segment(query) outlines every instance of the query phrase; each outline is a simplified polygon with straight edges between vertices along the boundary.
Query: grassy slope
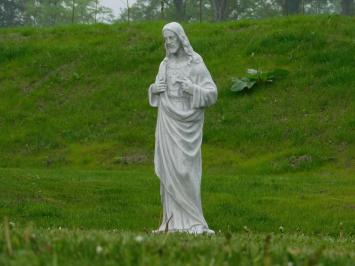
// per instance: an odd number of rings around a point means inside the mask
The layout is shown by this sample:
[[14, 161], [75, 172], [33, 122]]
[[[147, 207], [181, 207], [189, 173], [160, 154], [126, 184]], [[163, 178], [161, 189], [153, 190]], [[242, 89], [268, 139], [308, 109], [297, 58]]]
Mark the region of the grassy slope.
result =
[[[0, 264], [19, 265], [61, 264], [70, 265], [134, 264], [138, 265], [179, 264], [207, 265], [220, 264], [261, 265], [264, 258], [263, 246], [265, 234], [240, 234], [244, 225], [254, 232], [278, 232], [280, 226], [284, 226], [285, 234], [275, 233], [271, 244], [271, 261], [279, 264], [314, 265], [319, 261], [324, 265], [351, 265], [355, 256], [352, 249], [355, 224], [354, 201], [354, 117], [355, 79], [354, 75], [355, 35], [354, 18], [330, 17], [294, 17], [274, 20], [216, 24], [188, 24], [185, 28], [196, 51], [203, 56], [219, 88], [220, 97], [217, 105], [207, 111], [204, 135], [204, 174], [202, 194], [206, 218], [212, 229], [239, 233], [220, 235], [214, 238], [183, 236], [152, 236], [142, 233], [143, 241], [134, 234], [108, 231], [112, 229], [138, 231], [154, 229], [160, 221], [159, 182], [154, 176], [151, 161], [154, 142], [155, 110], [148, 106], [146, 91], [164, 54], [160, 35], [161, 23], [105, 26], [106, 25], [62, 27], [47, 29], [14, 29], [0, 30], [0, 167], [54, 167], [55, 170], [13, 169], [0, 168], [0, 217], [7, 215], [20, 228], [32, 220], [39, 229], [30, 230], [13, 229], [11, 233], [14, 255], [7, 257], [3, 229], [0, 224]], [[235, 95], [228, 91], [231, 77], [243, 74], [248, 67], [267, 69], [280, 67], [289, 69], [291, 74], [287, 79], [251, 92]], [[94, 171], [74, 170], [73, 167], [117, 169], [113, 171]], [[301, 233], [330, 234], [334, 237], [305, 236]], [[58, 226], [75, 229], [57, 231]], [[55, 166], [67, 166], [72, 169], [61, 169]], [[102, 246], [103, 252], [96, 252], [98, 246]], [[85, 229], [106, 229], [99, 232]], [[344, 236], [337, 239], [340, 231]]]
[[[219, 102], [207, 111], [204, 133], [204, 163], [213, 166], [229, 165], [247, 173], [277, 173], [315, 168], [324, 164], [354, 173], [355, 81], [355, 46], [353, 41], [355, 34], [355, 18], [325, 17], [295, 17], [258, 21], [246, 21], [217, 24], [185, 24], [186, 31], [195, 50], [202, 55], [219, 88]], [[112, 25], [70, 26], [45, 29], [13, 29], [0, 31], [0, 166], [22, 167], [63, 166], [118, 168], [122, 162], [135, 163], [151, 163], [154, 142], [155, 110], [149, 107], [147, 101], [147, 87], [153, 81], [160, 61], [164, 55], [161, 36], [161, 23], [129, 24]], [[289, 78], [251, 92], [235, 95], [229, 91], [232, 76], [243, 76], [247, 68], [258, 68], [269, 70], [278, 67], [290, 70]]]

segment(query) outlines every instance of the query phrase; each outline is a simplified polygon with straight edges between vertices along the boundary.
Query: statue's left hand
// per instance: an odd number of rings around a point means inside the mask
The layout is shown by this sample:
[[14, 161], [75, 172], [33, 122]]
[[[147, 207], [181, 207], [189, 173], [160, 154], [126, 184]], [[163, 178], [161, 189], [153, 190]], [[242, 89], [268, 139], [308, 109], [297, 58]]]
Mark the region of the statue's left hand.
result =
[[194, 84], [187, 78], [182, 78], [184, 79], [177, 79], [176, 82], [179, 82], [181, 84], [183, 91], [192, 95], [193, 93], [194, 88]]

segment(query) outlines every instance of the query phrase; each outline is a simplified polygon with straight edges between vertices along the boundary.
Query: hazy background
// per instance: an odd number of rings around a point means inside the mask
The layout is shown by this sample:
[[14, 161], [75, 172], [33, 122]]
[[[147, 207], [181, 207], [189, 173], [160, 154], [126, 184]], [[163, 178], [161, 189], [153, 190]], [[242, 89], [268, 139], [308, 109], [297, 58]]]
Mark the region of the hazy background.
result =
[[[127, 3], [126, 0], [102, 0], [100, 1], [101, 5], [102, 5], [112, 9], [115, 16], [116, 17], [118, 17], [122, 10], [122, 9], [126, 8]], [[129, 5], [131, 5], [136, 2], [134, 1], [136, 0], [129, 0]]]
[[292, 15], [311, 15], [340, 14], [350, 16], [355, 14], [355, 5], [354, 0], [163, 0], [116, 0], [0, 0], [0, 27], [29, 26], [51, 26], [67, 24], [80, 24], [111, 23], [133, 21], [150, 21], [155, 20], [199, 22], [203, 21], [214, 22], [230, 20], [253, 19], [259, 19]]

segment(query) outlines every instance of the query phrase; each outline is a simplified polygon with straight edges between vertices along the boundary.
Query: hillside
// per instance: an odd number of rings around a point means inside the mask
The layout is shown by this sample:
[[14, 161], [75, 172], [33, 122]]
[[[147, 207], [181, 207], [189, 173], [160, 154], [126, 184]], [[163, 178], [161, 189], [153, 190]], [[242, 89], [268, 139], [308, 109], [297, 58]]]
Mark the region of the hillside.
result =
[[[322, 167], [330, 167], [355, 173], [355, 19], [336, 16], [317, 17], [294, 17], [255, 21], [228, 22], [220, 24], [183, 24], [195, 51], [202, 55], [219, 89], [219, 99], [216, 105], [207, 110], [204, 131], [203, 158], [206, 166], [210, 167], [227, 165], [231, 168], [242, 170], [247, 173], [279, 173], [287, 171], [300, 171]], [[0, 29], [0, 167], [53, 167], [62, 166], [112, 169], [128, 164], [151, 164], [153, 154], [156, 110], [148, 105], [147, 88], [154, 79], [160, 62], [164, 56], [161, 33], [163, 22], [152, 23], [105, 25], [80, 25], [38, 29], [32, 28]], [[290, 72], [288, 77], [266, 86], [259, 87], [252, 91], [236, 94], [229, 91], [232, 77], [245, 75], [246, 68], [258, 68], [264, 70], [283, 68]]]

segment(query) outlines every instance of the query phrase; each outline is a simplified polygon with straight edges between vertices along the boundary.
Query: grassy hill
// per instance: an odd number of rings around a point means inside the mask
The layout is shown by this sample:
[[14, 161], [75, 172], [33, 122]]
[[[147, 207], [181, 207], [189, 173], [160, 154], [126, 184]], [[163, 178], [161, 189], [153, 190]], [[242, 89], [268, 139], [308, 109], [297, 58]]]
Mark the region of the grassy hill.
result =
[[[294, 17], [255, 21], [230, 22], [219, 24], [183, 24], [195, 51], [202, 55], [219, 89], [219, 99], [216, 105], [207, 110], [204, 131], [203, 158], [206, 166], [226, 166], [248, 173], [278, 173], [319, 168], [328, 166], [354, 173], [355, 166], [355, 19], [336, 16], [317, 17]], [[160, 62], [164, 56], [161, 33], [162, 22], [112, 25], [80, 25], [38, 29], [32, 28], [0, 29], [0, 167], [47, 167], [60, 166], [113, 169], [126, 164], [152, 164], [156, 110], [147, 104], [147, 88], [154, 79]], [[253, 91], [236, 94], [229, 91], [232, 77], [245, 75], [246, 68], [258, 68], [264, 70], [283, 68], [291, 71], [288, 77], [266, 86], [260, 86]]]
[[[160, 236], [151, 235], [149, 230], [156, 229], [161, 217], [159, 183], [153, 172], [153, 157], [156, 110], [148, 105], [147, 88], [154, 79], [160, 62], [164, 56], [161, 33], [163, 22], [110, 25], [80, 25], [38, 29], [32, 28], [0, 29], [0, 264], [9, 265], [122, 265], [274, 265], [352, 265], [355, 257], [353, 250], [355, 228], [354, 195], [355, 151], [355, 19], [336, 16], [291, 17], [257, 21], [242, 21], [217, 24], [184, 24], [185, 29], [195, 50], [202, 55], [219, 89], [218, 103], [207, 110], [204, 130], [202, 199], [205, 217], [210, 227], [218, 232], [215, 237], [164, 234]], [[289, 77], [236, 95], [229, 90], [232, 77], [243, 76], [248, 68], [267, 70], [282, 68], [289, 70]], [[9, 223], [2, 221], [5, 216], [9, 217]]]

